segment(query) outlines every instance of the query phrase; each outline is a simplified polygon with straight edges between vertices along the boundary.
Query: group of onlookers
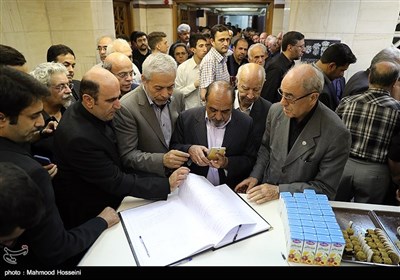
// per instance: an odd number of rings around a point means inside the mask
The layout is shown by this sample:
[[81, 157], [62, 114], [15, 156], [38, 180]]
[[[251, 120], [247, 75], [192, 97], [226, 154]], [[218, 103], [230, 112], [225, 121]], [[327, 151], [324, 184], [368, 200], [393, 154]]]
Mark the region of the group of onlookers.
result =
[[[262, 203], [278, 198], [281, 191], [300, 192], [309, 188], [327, 195], [329, 199], [369, 203], [395, 204], [400, 171], [399, 147], [400, 123], [400, 50], [393, 47], [385, 48], [374, 57], [369, 68], [356, 74], [345, 84], [336, 84], [356, 58], [347, 44], [340, 43], [329, 46], [318, 61], [312, 64], [294, 63], [305, 53], [305, 36], [296, 30], [273, 36], [262, 33], [249, 39], [235, 34], [226, 25], [218, 24], [200, 33], [190, 33], [190, 26], [182, 23], [178, 28], [179, 40], [169, 46], [164, 32], [133, 32], [128, 43], [126, 39], [103, 36], [96, 42], [101, 62], [85, 73], [80, 81], [74, 80], [75, 53], [66, 45], [53, 45], [48, 49], [46, 62], [37, 66], [28, 75], [24, 56], [14, 48], [0, 45], [0, 244], [18, 249], [29, 244], [29, 255], [17, 260], [28, 264], [75, 265], [101, 232], [120, 221], [115, 210], [126, 195], [152, 200], [164, 200], [182, 184], [189, 172], [204, 176], [215, 185], [226, 184], [235, 192], [246, 192], [249, 201]], [[214, 159], [207, 158], [211, 147], [225, 147], [225, 153], [218, 153]], [[46, 156], [50, 162], [40, 164], [31, 155]]]

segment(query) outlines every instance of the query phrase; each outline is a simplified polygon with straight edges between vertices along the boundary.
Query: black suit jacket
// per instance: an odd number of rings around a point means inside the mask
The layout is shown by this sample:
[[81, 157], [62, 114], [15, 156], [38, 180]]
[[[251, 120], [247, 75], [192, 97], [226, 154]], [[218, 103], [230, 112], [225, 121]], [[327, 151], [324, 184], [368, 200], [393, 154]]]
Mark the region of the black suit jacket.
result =
[[271, 103], [275, 103], [281, 101], [281, 97], [277, 91], [281, 84], [281, 82], [284, 76], [289, 69], [294, 66], [294, 62], [289, 60], [282, 52], [271, 59], [269, 64], [266, 67], [266, 79], [264, 84], [264, 88], [262, 92], [262, 97], [271, 102]]
[[347, 96], [354, 95], [365, 92], [369, 87], [369, 74], [370, 72], [369, 68], [367, 70], [363, 71], [356, 72], [347, 82], [344, 88], [343, 97]]
[[96, 216], [107, 206], [117, 208], [124, 197], [129, 195], [153, 200], [166, 199], [170, 191], [168, 178], [140, 176], [123, 172], [119, 154], [117, 148], [115, 134], [111, 125], [97, 118], [86, 110], [81, 103], [77, 102], [70, 106], [61, 119], [54, 136], [54, 154], [58, 163], [58, 173], [54, 180], [57, 200], [60, 212], [67, 226], [73, 226]]
[[12, 162], [26, 171], [37, 185], [43, 194], [46, 210], [45, 216], [35, 227], [28, 229], [19, 237], [17, 245], [15, 249], [21, 249], [20, 245], [24, 244], [28, 245], [28, 254], [25, 256], [17, 256], [17, 264], [29, 265], [31, 267], [34, 265], [57, 265], [63, 263], [70, 258], [81, 253], [87, 249], [108, 226], [104, 219], [97, 217], [90, 220], [80, 226], [67, 231], [65, 229], [55, 202], [53, 188], [49, 174], [40, 164], [33, 159], [27, 150], [21, 145], [4, 138], [0, 137], [0, 162]]
[[272, 104], [272, 103], [268, 101], [261, 97], [260, 98], [256, 100], [253, 104], [253, 106], [250, 112], [250, 116], [252, 117], [253, 121], [253, 141], [257, 151], [258, 151], [259, 148], [261, 144], [266, 125], [266, 121], [269, 110]]
[[[233, 189], [235, 186], [249, 175], [255, 162], [257, 152], [252, 138], [253, 122], [252, 118], [241, 112], [233, 109], [230, 123], [227, 125], [223, 141], [222, 146], [226, 147], [226, 155], [228, 158], [227, 177], [223, 169], [219, 169], [219, 176], [221, 185], [225, 183]], [[207, 130], [205, 120], [205, 106], [201, 107], [196, 107], [182, 112], [179, 116], [177, 120], [170, 144], [170, 149], [177, 149], [187, 153], [191, 145], [202, 145], [208, 147], [207, 134]], [[191, 171], [196, 174], [206, 177], [208, 172], [209, 166], [199, 166], [189, 161], [188, 165]]]

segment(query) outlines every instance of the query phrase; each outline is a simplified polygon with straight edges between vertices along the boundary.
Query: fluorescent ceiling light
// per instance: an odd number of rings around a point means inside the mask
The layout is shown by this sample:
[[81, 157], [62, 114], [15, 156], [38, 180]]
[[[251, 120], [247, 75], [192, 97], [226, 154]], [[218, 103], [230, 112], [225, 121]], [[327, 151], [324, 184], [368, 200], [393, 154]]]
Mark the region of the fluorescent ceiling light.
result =
[[255, 12], [259, 10], [256, 8], [241, 8], [237, 7], [239, 8], [221, 8], [222, 11], [227, 12]]

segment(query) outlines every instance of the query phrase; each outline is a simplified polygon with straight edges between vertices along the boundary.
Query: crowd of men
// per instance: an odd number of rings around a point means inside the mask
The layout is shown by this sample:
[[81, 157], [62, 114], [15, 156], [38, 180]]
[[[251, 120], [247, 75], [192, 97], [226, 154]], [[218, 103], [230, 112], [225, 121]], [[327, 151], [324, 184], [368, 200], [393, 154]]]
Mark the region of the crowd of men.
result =
[[[189, 25], [181, 24], [177, 28], [179, 39], [170, 45], [164, 32], [133, 32], [128, 40], [105, 35], [98, 39], [97, 48], [100, 62], [85, 73], [80, 81], [73, 79], [76, 56], [70, 47], [60, 44], [50, 46], [47, 51], [47, 60], [28, 72], [25, 57], [15, 48], [0, 44], [0, 244], [17, 250], [29, 245], [29, 253], [23, 258], [18, 258], [19, 263], [55, 266], [76, 265], [90, 246], [104, 230], [118, 223], [119, 219], [116, 211], [124, 197], [131, 196], [151, 200], [165, 200], [178, 189], [190, 172], [206, 177], [213, 185], [226, 184], [235, 192], [246, 193], [249, 201], [259, 204], [278, 199], [280, 192], [301, 192], [305, 189], [313, 189], [333, 200], [396, 205], [400, 200], [399, 182], [400, 166], [399, 152], [400, 122], [400, 50], [393, 47], [384, 48], [372, 60], [369, 69], [355, 74], [346, 84], [343, 73], [358, 59], [344, 42], [333, 44], [326, 49], [318, 61], [310, 64], [298, 62], [305, 52], [305, 37], [301, 32], [291, 31], [275, 36], [248, 30], [241, 32], [221, 24], [192, 33]], [[211, 147], [225, 147], [225, 153], [217, 153], [214, 159], [207, 158]]]

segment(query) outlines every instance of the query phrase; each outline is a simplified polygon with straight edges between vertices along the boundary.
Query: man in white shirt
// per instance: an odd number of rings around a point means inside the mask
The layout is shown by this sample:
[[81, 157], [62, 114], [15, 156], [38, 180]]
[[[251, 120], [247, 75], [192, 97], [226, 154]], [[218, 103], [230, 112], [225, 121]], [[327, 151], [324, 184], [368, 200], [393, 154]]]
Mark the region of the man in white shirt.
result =
[[207, 53], [207, 40], [203, 34], [193, 34], [190, 38], [189, 42], [191, 51], [193, 52], [193, 56], [178, 66], [177, 70], [177, 74], [175, 82], [175, 88], [184, 94], [185, 100], [185, 109], [201, 106], [201, 102], [199, 89], [200, 79], [200, 74], [199, 65], [203, 58]]

